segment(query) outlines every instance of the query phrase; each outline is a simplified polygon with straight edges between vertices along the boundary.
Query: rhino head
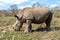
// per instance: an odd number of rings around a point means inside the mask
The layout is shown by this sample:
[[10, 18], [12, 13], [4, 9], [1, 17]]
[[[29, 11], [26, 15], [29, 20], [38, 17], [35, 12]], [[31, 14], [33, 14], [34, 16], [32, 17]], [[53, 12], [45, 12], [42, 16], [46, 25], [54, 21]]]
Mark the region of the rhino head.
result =
[[13, 26], [13, 28], [15, 31], [19, 31], [22, 26], [22, 16], [15, 15], [16, 21]]

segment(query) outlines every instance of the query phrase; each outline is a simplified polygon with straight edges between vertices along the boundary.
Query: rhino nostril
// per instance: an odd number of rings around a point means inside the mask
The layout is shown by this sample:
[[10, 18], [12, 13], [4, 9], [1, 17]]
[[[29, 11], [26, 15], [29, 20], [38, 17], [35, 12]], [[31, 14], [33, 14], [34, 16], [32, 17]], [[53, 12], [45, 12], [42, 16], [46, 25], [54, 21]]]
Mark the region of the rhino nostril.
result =
[[18, 28], [13, 27], [14, 30], [16, 31], [20, 31], [20, 29]]

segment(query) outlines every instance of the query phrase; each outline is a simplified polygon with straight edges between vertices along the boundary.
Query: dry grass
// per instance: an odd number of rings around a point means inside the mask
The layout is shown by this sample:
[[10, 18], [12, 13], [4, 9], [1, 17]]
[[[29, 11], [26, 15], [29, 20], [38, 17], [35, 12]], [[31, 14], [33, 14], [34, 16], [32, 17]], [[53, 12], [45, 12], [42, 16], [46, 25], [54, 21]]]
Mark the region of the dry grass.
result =
[[[37, 24], [33, 24], [33, 28], [35, 31], [31, 33], [25, 34], [24, 35], [23, 31], [26, 25], [25, 23], [24, 26], [22, 29], [22, 31], [9, 31], [11, 28], [12, 30], [11, 25], [13, 25], [14, 21], [15, 23], [15, 18], [13, 17], [0, 17], [0, 40], [60, 40], [60, 18], [53, 18], [51, 25], [51, 29], [53, 30], [47, 32], [47, 31], [44, 30], [45, 26], [44, 28], [45, 24], [43, 22], [42, 27], [40, 27], [41, 26]], [[41, 29], [39, 30], [38, 31], [39, 28]], [[9, 29], [9, 30], [8, 31], [8, 29]]]

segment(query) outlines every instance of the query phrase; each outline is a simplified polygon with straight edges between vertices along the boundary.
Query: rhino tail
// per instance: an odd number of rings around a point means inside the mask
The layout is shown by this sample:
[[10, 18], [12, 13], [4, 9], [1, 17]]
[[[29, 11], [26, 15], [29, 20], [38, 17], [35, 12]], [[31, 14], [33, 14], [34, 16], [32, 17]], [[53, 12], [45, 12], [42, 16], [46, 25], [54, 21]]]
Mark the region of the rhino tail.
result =
[[46, 21], [51, 22], [53, 14], [51, 13], [53, 12], [49, 12], [49, 15]]

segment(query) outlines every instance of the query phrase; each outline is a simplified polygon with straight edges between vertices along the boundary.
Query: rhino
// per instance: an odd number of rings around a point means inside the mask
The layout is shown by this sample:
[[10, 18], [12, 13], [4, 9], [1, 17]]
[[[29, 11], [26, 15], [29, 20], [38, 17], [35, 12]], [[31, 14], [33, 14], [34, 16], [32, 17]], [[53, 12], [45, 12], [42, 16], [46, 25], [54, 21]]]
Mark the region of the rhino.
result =
[[27, 33], [32, 31], [32, 23], [37, 24], [45, 23], [46, 25], [46, 30], [48, 31], [52, 29], [50, 28], [52, 17], [52, 13], [48, 8], [44, 7], [37, 7], [33, 8], [29, 7], [27, 7], [22, 9], [17, 13], [19, 14], [15, 15], [16, 19], [16, 21], [13, 26], [13, 29], [16, 31], [20, 31], [20, 28], [22, 28], [23, 23], [26, 23], [27, 25], [25, 29], [24, 33]]

